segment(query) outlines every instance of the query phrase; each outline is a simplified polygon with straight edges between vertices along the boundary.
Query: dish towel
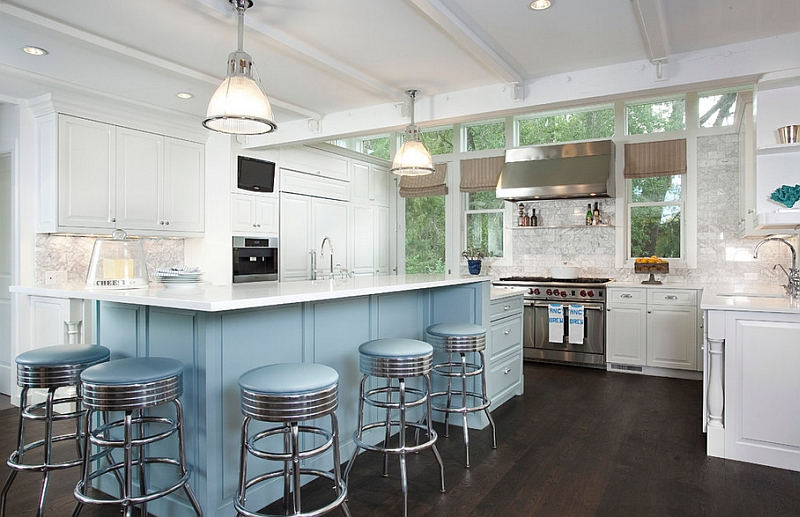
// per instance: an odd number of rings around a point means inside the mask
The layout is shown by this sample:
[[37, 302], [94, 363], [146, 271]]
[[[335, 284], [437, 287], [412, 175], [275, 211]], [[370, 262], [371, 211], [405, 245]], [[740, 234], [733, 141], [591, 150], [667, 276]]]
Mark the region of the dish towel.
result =
[[554, 343], [563, 343], [564, 331], [564, 313], [562, 304], [548, 304], [548, 311], [549, 333], [549, 342]]
[[574, 305], [570, 304], [568, 311], [569, 311], [568, 318], [569, 340], [569, 344], [583, 344], [584, 338], [585, 314], [585, 308], [581, 305]]

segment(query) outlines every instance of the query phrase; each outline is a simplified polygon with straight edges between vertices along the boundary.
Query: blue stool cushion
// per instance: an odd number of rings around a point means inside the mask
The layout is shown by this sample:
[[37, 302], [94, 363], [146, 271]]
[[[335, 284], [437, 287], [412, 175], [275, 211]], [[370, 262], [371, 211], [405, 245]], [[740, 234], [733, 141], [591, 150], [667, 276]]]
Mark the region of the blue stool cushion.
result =
[[272, 394], [280, 394], [303, 393], [317, 391], [327, 388], [337, 383], [339, 376], [335, 369], [321, 364], [309, 363], [279, 363], [252, 369], [240, 376], [239, 385], [242, 389], [253, 392]]
[[139, 357], [114, 360], [88, 368], [81, 373], [81, 380], [86, 383], [104, 385], [125, 385], [154, 382], [174, 377], [182, 374], [184, 366], [182, 362], [171, 358], [153, 357]]
[[478, 325], [462, 323], [442, 323], [429, 326], [426, 331], [428, 334], [443, 337], [477, 336], [486, 333], [486, 329]]
[[433, 349], [431, 345], [422, 341], [412, 339], [400, 338], [385, 338], [369, 341], [364, 343], [359, 346], [359, 353], [365, 355], [373, 357], [399, 358], [421, 356], [428, 354], [432, 354]]
[[104, 346], [98, 345], [55, 345], [31, 350], [18, 355], [15, 360], [18, 365], [25, 366], [30, 366], [53, 367], [97, 362], [107, 360], [110, 355], [110, 350]]

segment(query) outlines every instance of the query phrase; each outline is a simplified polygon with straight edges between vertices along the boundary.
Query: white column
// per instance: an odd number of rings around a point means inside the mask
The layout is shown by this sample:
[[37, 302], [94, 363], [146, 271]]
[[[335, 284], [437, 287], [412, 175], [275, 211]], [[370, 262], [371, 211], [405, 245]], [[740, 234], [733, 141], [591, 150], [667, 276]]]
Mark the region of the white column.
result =
[[724, 339], [713, 339], [709, 337], [707, 342], [708, 354], [709, 375], [707, 401], [708, 412], [707, 433], [707, 452], [708, 456], [724, 457], [724, 422], [723, 418], [724, 398], [723, 372], [724, 368]]

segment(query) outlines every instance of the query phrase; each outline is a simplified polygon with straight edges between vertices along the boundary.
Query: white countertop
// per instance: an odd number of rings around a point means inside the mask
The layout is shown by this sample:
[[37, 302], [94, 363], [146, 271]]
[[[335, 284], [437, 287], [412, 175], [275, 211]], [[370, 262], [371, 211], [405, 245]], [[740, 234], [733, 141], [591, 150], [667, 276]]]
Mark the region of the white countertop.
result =
[[606, 288], [631, 288], [664, 289], [693, 289], [697, 290], [705, 288], [703, 287], [705, 286], [694, 283], [678, 282], [665, 282], [661, 284], [643, 284], [640, 282], [615, 282], [617, 281], [606, 284]]
[[353, 297], [490, 281], [488, 277], [473, 276], [465, 277], [446, 275], [387, 275], [355, 277], [346, 279], [286, 282], [261, 282], [219, 286], [206, 285], [169, 288], [156, 284], [144, 289], [110, 290], [88, 289], [82, 284], [11, 286], [8, 291], [44, 297], [86, 299], [211, 312], [242, 309]]
[[777, 285], [762, 287], [713, 286], [704, 288], [700, 307], [705, 310], [730, 310], [737, 311], [787, 313], [800, 314], [800, 300], [788, 298], [782, 286]]
[[505, 286], [492, 286], [491, 290], [490, 299], [493, 300], [509, 297], [523, 295], [527, 292], [526, 288], [519, 287]]

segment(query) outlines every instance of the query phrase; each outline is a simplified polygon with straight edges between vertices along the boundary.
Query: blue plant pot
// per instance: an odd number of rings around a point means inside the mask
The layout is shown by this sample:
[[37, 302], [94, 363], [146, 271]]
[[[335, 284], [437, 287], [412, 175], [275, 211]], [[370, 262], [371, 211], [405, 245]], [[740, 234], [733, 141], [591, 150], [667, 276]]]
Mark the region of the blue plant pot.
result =
[[469, 273], [473, 275], [477, 275], [480, 274], [481, 266], [481, 261], [479, 260], [468, 260], [468, 267]]

